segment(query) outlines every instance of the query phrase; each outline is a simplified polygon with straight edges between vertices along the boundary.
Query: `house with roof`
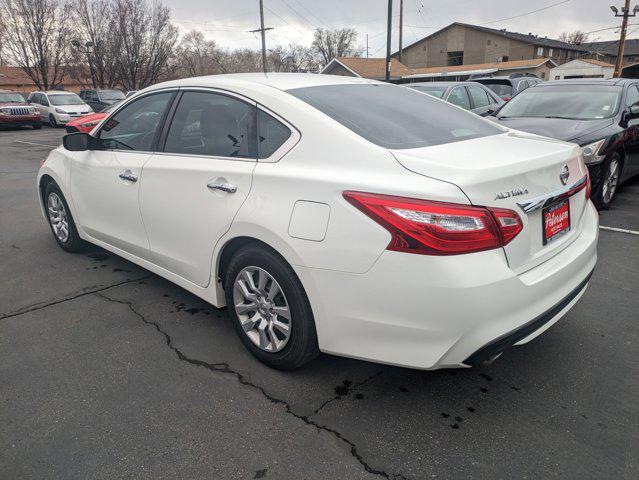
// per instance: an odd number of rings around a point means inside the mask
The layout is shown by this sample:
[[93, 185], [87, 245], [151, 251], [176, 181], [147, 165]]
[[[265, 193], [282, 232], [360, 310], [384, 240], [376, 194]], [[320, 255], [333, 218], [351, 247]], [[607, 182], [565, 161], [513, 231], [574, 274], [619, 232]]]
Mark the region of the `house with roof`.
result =
[[589, 78], [597, 78], [608, 79], [613, 78], [614, 74], [615, 65], [598, 60], [586, 58], [576, 59], [555, 67], [551, 69], [549, 79], [554, 80]]
[[403, 77], [403, 82], [432, 81], [463, 81], [468, 79], [472, 76], [476, 77], [481, 76], [509, 76], [534, 75], [543, 79], [548, 79], [551, 68], [558, 66], [554, 61], [548, 58], [536, 58], [538, 59], [507, 61], [464, 65], [418, 68], [410, 69], [412, 73]]
[[[336, 57], [324, 67], [320, 73], [325, 74], [339, 75], [359, 77], [380, 80], [385, 80], [386, 58], [346, 57]], [[390, 81], [394, 83], [399, 83], [403, 77], [412, 73], [407, 67], [395, 59], [391, 59]]]
[[[14, 66], [0, 66], [0, 89], [8, 90], [18, 92], [27, 95], [31, 92], [38, 90], [38, 88], [32, 80], [24, 71], [22, 68]], [[69, 75], [64, 75], [60, 83], [52, 88], [71, 91], [77, 93], [85, 85], [90, 85], [91, 79], [76, 79]]]
[[[589, 52], [589, 57], [595, 59], [611, 64], [615, 64], [618, 52], [619, 41], [601, 41], [584, 43], [580, 46]], [[626, 39], [624, 49], [622, 65], [627, 65], [634, 64], [639, 62], [639, 39]]]
[[[588, 50], [580, 45], [574, 45], [530, 33], [526, 34], [468, 24], [455, 22], [403, 48], [401, 61], [407, 68], [418, 69], [434, 67], [489, 64], [548, 58], [557, 65], [588, 54]], [[399, 52], [394, 52], [393, 58], [399, 59]]]

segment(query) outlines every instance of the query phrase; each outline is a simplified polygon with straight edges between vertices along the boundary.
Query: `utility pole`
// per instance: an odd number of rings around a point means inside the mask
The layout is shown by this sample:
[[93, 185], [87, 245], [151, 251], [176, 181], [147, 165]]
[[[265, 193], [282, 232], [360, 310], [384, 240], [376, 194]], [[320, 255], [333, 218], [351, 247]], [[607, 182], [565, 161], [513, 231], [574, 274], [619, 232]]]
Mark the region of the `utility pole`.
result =
[[610, 7], [616, 17], [623, 17], [621, 28], [621, 31], [614, 73], [614, 77], [619, 78], [621, 74], [627, 29], [628, 19], [630, 17], [635, 17], [639, 11], [639, 5], [635, 6], [631, 15], [630, 10], [630, 0], [625, 0], [625, 4], [622, 8], [621, 15], [615, 6]]
[[369, 40], [369, 36], [367, 33], [366, 35], [366, 58], [369, 58], [369, 43], [368, 38]]
[[398, 59], [400, 63], [402, 62], [403, 38], [403, 0], [400, 0], [399, 9], [400, 10], [399, 15], [399, 44]]
[[385, 79], [388, 83], [390, 81], [391, 59], [391, 40], [392, 18], [392, 0], [388, 0], [388, 7], [387, 34], [386, 57], [386, 66]]
[[262, 54], [263, 72], [267, 74], [267, 60], [266, 51], [265, 34], [267, 30], [272, 30], [274, 27], [270, 27], [264, 28], [264, 23], [263, 0], [259, 0], [260, 8], [260, 16], [261, 28], [249, 31], [252, 33], [261, 32]]

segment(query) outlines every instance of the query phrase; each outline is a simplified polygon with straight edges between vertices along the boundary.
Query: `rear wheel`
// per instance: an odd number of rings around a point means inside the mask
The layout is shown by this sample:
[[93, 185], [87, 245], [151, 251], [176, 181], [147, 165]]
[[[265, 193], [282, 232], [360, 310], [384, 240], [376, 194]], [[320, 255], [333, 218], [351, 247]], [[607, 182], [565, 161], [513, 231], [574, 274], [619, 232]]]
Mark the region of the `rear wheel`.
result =
[[621, 161], [620, 156], [615, 152], [609, 159], [605, 161], [602, 167], [601, 178], [598, 186], [593, 196], [593, 201], [599, 210], [603, 210], [609, 208], [618, 187], [621, 168]]
[[228, 309], [238, 335], [249, 352], [265, 364], [278, 369], [294, 369], [315, 358], [319, 352], [313, 315], [308, 299], [299, 280], [290, 266], [276, 253], [259, 245], [249, 245], [238, 251], [230, 261], [225, 278], [225, 292]]
[[44, 199], [44, 203], [47, 214], [47, 218], [52, 232], [56, 241], [60, 247], [69, 252], [78, 252], [82, 250], [84, 243], [78, 233], [72, 216], [67, 203], [61, 191], [55, 182], [51, 181], [45, 188]]

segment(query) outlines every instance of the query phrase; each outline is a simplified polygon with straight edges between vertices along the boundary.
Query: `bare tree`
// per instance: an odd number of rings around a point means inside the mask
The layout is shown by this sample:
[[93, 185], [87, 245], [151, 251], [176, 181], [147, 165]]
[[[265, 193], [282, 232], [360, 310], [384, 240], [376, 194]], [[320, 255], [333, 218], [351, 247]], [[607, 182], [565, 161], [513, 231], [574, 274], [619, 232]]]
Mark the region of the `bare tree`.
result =
[[69, 22], [70, 10], [69, 5], [62, 0], [0, 0], [0, 17], [4, 26], [5, 37], [2, 43], [8, 59], [23, 70], [36, 85], [40, 89], [47, 90], [61, 83], [65, 74], [69, 56], [69, 45], [70, 33]]
[[75, 55], [75, 67], [72, 71], [74, 77], [78, 75], [80, 81], [90, 75], [94, 88], [114, 88], [119, 82], [117, 65], [119, 61], [118, 53], [120, 44], [116, 26], [112, 0], [73, 0], [74, 21], [77, 27], [74, 36], [71, 41]]
[[229, 73], [234, 73], [255, 72], [262, 71], [262, 60], [261, 51], [244, 48], [231, 51], [225, 51], [221, 61], [225, 66]]
[[216, 44], [214, 40], [206, 40], [204, 35], [201, 31], [193, 30], [184, 35], [176, 49], [174, 57], [178, 76], [197, 76], [224, 73], [229, 72], [224, 63], [226, 55]]
[[317, 60], [311, 48], [298, 44], [291, 44], [287, 47], [277, 46], [268, 51], [269, 64], [273, 71], [292, 72], [316, 72], [320, 69]]
[[161, 75], [165, 73], [178, 37], [177, 29], [170, 21], [170, 10], [159, 1], [135, 0], [113, 0], [112, 10], [115, 20], [114, 27], [119, 41], [117, 71], [120, 83], [126, 90], [137, 90], [157, 82]]
[[344, 28], [332, 30], [328, 30], [323, 28], [317, 28], [314, 33], [314, 39], [311, 46], [312, 50], [317, 56], [321, 66], [328, 64], [334, 57], [353, 56], [360, 57], [362, 49], [356, 43], [358, 34], [356, 30], [351, 28]]
[[560, 41], [575, 45], [579, 45], [588, 41], [589, 34], [581, 30], [576, 30], [572, 32], [563, 32], [558, 38]]

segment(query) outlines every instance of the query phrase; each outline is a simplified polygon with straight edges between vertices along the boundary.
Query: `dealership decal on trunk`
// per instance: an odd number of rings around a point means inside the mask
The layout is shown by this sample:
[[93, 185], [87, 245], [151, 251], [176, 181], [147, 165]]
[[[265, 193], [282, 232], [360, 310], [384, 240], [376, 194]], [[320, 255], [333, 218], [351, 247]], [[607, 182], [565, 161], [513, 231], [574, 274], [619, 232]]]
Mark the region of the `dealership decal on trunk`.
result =
[[507, 198], [528, 194], [529, 192], [527, 188], [518, 188], [508, 191], [501, 192], [497, 192], [495, 196], [495, 200], [505, 199]]

